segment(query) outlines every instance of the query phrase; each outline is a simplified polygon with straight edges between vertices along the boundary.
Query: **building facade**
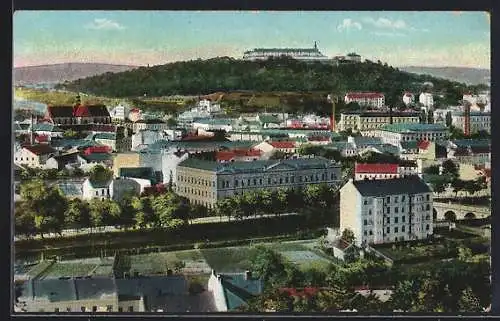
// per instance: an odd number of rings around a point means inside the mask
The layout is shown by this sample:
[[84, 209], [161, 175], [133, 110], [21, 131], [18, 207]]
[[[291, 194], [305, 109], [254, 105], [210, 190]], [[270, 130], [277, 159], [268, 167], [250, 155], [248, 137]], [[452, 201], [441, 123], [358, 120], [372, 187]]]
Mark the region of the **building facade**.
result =
[[340, 189], [340, 230], [350, 229], [354, 234], [356, 245], [389, 243], [408, 240], [426, 239], [433, 234], [433, 203], [432, 192], [427, 184], [417, 177], [391, 179], [350, 181]]
[[391, 122], [391, 115], [393, 123], [419, 123], [419, 112], [375, 112], [377, 111], [369, 112], [356, 112], [345, 112], [341, 113], [340, 124], [340, 131], [344, 131], [350, 129], [354, 131], [367, 131], [381, 128]]
[[[482, 131], [489, 133], [491, 132], [491, 112], [470, 112], [470, 133], [473, 134]], [[452, 126], [453, 126], [465, 132], [466, 117], [464, 112], [454, 112], [451, 114], [452, 118]]]
[[431, 141], [446, 140], [449, 136], [449, 132], [446, 126], [442, 124], [390, 124], [384, 126], [381, 128], [372, 132], [373, 136], [382, 138], [382, 142], [396, 146], [400, 146], [402, 142], [415, 141], [423, 141], [421, 140]]
[[405, 92], [402, 99], [404, 104], [406, 105], [413, 104], [415, 101], [415, 97], [413, 93], [409, 92]]
[[243, 59], [248, 61], [265, 60], [272, 57], [275, 58], [285, 56], [298, 60], [309, 62], [319, 61], [322, 62], [328, 62], [332, 61], [318, 50], [316, 41], [313, 48], [258, 48], [244, 52]]
[[14, 154], [14, 163], [20, 165], [36, 168], [40, 168], [45, 166], [48, 159], [56, 155], [57, 151], [48, 145], [42, 144], [35, 145], [25, 146], [17, 150]]
[[346, 104], [351, 102], [355, 102], [362, 106], [366, 106], [380, 108], [385, 106], [385, 98], [384, 94], [380, 93], [370, 92], [350, 92], [345, 95], [344, 100]]
[[419, 102], [424, 106], [428, 108], [432, 108], [434, 105], [433, 94], [424, 92], [419, 95]]
[[235, 195], [240, 195], [246, 192], [264, 190], [262, 189], [273, 190], [280, 188], [289, 188], [304, 187], [311, 184], [327, 184], [331, 186], [338, 184], [341, 178], [341, 166], [323, 158], [277, 160], [244, 162], [233, 162], [221, 164], [217, 162], [188, 159], [179, 164], [177, 168], [177, 194], [186, 197], [194, 204], [200, 204], [211, 208], [216, 204], [217, 200]]

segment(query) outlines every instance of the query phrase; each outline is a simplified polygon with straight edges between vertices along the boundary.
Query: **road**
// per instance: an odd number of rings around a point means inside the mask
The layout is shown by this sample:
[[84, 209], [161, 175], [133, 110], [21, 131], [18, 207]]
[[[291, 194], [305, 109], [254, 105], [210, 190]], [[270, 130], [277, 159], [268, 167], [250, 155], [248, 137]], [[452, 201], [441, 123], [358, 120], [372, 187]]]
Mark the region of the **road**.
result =
[[[74, 229], [67, 229], [62, 231], [61, 235], [54, 233], [50, 233], [44, 234], [44, 239], [51, 238], [60, 238], [58, 237], [81, 235], [88, 234], [92, 233], [90, 228], [83, 228], [78, 230]], [[229, 222], [229, 217], [203, 217], [190, 220], [190, 224], [202, 224], [224, 222]], [[93, 228], [92, 231], [93, 234], [122, 231], [124, 230], [113, 226], [105, 226], [103, 227]], [[247, 217], [239, 220], [252, 220], [270, 217], [275, 217], [275, 214], [266, 214], [266, 215], [255, 217]], [[287, 216], [298, 215], [298, 213], [284, 213], [279, 216]], [[19, 236], [15, 236], [14, 239], [16, 241], [27, 239], [25, 237]], [[41, 239], [41, 235], [37, 235], [31, 238]], [[231, 221], [235, 221], [234, 217]]]

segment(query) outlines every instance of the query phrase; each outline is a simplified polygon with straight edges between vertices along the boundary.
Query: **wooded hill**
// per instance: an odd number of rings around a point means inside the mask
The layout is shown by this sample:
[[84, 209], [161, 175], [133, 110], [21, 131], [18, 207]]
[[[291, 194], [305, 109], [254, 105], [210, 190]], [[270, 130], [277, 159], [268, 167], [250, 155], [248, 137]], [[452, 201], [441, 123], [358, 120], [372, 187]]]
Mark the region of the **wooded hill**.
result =
[[165, 96], [178, 94], [185, 95], [203, 95], [215, 92], [229, 92], [245, 90], [255, 92], [335, 92], [341, 97], [348, 91], [375, 91], [385, 93], [387, 105], [395, 105], [401, 101], [403, 92], [410, 91], [417, 94], [426, 89], [424, 83], [431, 82], [433, 92], [444, 96], [437, 102], [454, 105], [459, 101], [465, 91], [477, 91], [477, 87], [430, 76], [407, 73], [382, 63], [368, 61], [361, 63], [336, 66], [320, 63], [305, 63], [286, 57], [252, 62], [223, 57], [213, 59], [178, 62], [150, 67], [141, 67], [133, 70], [117, 73], [109, 73], [59, 84], [58, 88], [83, 92], [100, 96], [119, 97]]

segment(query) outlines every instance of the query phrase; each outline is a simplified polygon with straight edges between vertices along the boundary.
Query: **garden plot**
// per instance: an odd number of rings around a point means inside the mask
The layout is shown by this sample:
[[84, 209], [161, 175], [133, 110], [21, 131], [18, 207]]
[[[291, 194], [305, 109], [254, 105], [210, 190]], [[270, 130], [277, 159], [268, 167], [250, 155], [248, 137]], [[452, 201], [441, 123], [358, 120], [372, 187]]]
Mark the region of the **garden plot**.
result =
[[249, 260], [254, 250], [251, 246], [242, 246], [240, 247], [232, 247], [220, 248], [202, 249], [200, 250], [208, 265], [217, 272], [225, 273], [243, 272], [249, 269], [251, 263]]
[[281, 252], [282, 255], [290, 261], [296, 264], [301, 265], [315, 263], [323, 263], [327, 264], [332, 263], [327, 259], [322, 257], [315, 253], [311, 251], [305, 250], [301, 250], [297, 251], [285, 251]]
[[182, 273], [191, 274], [210, 273], [210, 266], [207, 264], [202, 255], [198, 250], [187, 250], [185, 251], [166, 252], [158, 253], [153, 253], [138, 255], [134, 255], [130, 256], [130, 271], [139, 273], [145, 275], [166, 274], [168, 269], [175, 270], [176, 266], [176, 263], [183, 262], [185, 266], [181, 270]]

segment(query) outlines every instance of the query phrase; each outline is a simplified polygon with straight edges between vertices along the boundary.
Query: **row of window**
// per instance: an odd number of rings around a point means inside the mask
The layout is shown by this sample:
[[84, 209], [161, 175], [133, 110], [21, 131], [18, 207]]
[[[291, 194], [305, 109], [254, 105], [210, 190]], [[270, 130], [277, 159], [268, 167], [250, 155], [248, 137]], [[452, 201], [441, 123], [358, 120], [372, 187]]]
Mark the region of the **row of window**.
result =
[[184, 177], [186, 176], [178, 175], [177, 180], [180, 182], [184, 182], [192, 184], [200, 185], [205, 186], [210, 186], [210, 183], [212, 183], [212, 187], [215, 187], [215, 181], [210, 182], [209, 180], [198, 178], [190, 176]]
[[215, 197], [215, 193], [213, 192], [208, 192], [207, 190], [193, 189], [195, 188], [185, 187], [178, 187], [178, 191], [183, 193], [188, 194], [206, 197]]
[[[254, 179], [240, 180], [235, 179], [233, 183], [234, 183], [234, 187], [256, 186], [258, 185], [262, 186], [264, 182], [262, 178], [252, 178]], [[307, 176], [306, 175], [302, 176], [302, 175], [298, 176], [298, 182], [302, 183], [303, 182], [313, 182], [324, 181], [328, 179], [328, 175], [324, 173], [319, 176], [319, 174]], [[295, 176], [289, 176], [291, 177], [285, 176], [287, 177], [274, 178], [268, 177], [267, 181], [267, 185], [277, 184], [281, 184], [296, 183]], [[230, 180], [221, 180], [221, 188], [230, 188]], [[330, 179], [332, 180], [336, 180], [337, 176], [331, 172]]]
[[[113, 305], [107, 305], [106, 308], [106, 312], [113, 312]], [[87, 308], [84, 306], [83, 305], [80, 309], [81, 312], [87, 312]], [[93, 306], [91, 310], [93, 312], [97, 312], [98, 308], [97, 306]], [[129, 306], [128, 308], [128, 312], [132, 312], [134, 311], [133, 306]], [[66, 307], [66, 312], [75, 312], [73, 311], [72, 311], [71, 307]], [[60, 312], [60, 308], [56, 308], [55, 307], [54, 312], [58, 313]], [[123, 312], [123, 307], [118, 307], [118, 312]], [[43, 309], [40, 309], [40, 312], [44, 312]]]
[[[24, 159], [25, 158], [21, 157], [20, 156], [19, 161], [24, 161]], [[33, 157], [31, 157], [31, 161], [35, 161], [35, 158]], [[29, 157], [26, 157], [26, 161], [30, 161]], [[15, 161], [18, 161], [18, 157], [15, 157]]]

